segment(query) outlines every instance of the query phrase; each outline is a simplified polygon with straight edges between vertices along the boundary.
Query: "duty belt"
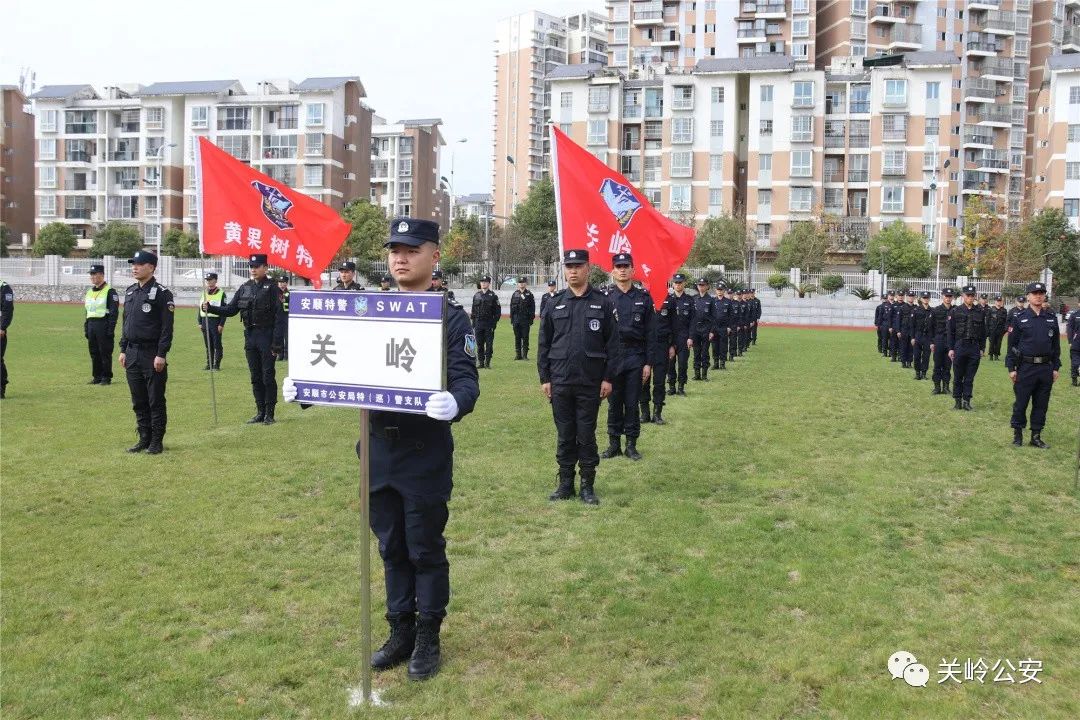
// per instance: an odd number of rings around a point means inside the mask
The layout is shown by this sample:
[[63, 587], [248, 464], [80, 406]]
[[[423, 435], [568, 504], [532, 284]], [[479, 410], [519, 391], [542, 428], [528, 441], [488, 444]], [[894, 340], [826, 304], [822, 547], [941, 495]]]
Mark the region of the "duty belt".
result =
[[1051, 360], [1050, 356], [1043, 356], [1021, 356], [1021, 361], [1023, 362], [1035, 364], [1042, 364], [1049, 363]]

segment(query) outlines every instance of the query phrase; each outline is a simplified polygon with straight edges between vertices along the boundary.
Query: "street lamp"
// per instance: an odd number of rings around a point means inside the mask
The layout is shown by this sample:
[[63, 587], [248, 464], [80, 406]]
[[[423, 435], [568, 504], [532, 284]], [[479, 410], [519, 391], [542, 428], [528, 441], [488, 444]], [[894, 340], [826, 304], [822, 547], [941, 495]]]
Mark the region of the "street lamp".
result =
[[163, 231], [164, 208], [163, 197], [163, 182], [162, 165], [166, 149], [177, 147], [177, 143], [168, 143], [159, 146], [154, 156], [157, 166], [158, 211], [158, 228], [156, 248], [158, 257], [160, 257]]
[[[455, 198], [453, 192], [454, 169], [456, 145], [467, 142], [467, 138], [461, 138], [451, 145], [451, 163], [450, 180], [448, 184], [451, 188], [450, 205], [449, 211], [450, 213], [450, 219], [448, 225], [448, 229], [452, 227], [454, 216], [454, 208]], [[445, 181], [445, 177], [440, 178]]]
[[512, 192], [511, 215], [516, 208], [517, 196], [517, 171], [516, 164], [513, 157], [507, 154], [506, 160], [513, 169], [512, 182]]
[[[941, 251], [938, 246], [937, 237], [938, 212], [937, 191], [938, 178], [936, 162], [930, 187], [931, 193], [931, 202], [932, 212], [931, 217], [930, 240], [936, 256], [935, 285], [940, 288]], [[946, 158], [942, 166], [943, 169], [947, 169], [950, 164], [950, 159]], [[935, 146], [935, 156], [937, 149]]]

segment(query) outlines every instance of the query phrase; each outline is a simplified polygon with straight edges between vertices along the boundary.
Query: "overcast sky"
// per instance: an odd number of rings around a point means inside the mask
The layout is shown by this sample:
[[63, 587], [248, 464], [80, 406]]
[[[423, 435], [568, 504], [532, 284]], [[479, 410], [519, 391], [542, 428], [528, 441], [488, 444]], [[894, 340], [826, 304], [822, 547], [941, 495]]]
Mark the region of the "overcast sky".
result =
[[444, 174], [450, 175], [449, 146], [462, 137], [468, 141], [455, 147], [455, 193], [490, 192], [493, 124], [494, 36], [497, 20], [532, 8], [556, 15], [603, 7], [602, 0], [299, 0], [189, 0], [179, 3], [159, 3], [146, 0], [0, 0], [0, 25], [4, 30], [0, 51], [0, 84], [17, 84], [21, 66], [34, 68], [38, 85], [90, 83], [99, 89], [106, 84], [237, 78], [250, 90], [262, 78], [358, 75], [367, 90], [367, 103], [390, 122], [403, 118], [441, 117], [448, 147], [444, 157]]

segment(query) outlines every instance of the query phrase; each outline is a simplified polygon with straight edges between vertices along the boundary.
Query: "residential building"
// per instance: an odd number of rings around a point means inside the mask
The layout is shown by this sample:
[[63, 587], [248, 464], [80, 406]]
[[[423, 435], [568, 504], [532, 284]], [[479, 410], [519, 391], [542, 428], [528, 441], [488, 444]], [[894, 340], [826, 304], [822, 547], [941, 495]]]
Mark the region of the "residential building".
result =
[[0, 224], [7, 229], [11, 246], [21, 245], [24, 234], [32, 238], [34, 234], [34, 124], [33, 115], [27, 111], [27, 99], [18, 86], [2, 85], [0, 89]]
[[373, 121], [370, 149], [371, 201], [383, 209], [388, 217], [406, 216], [433, 220], [445, 227], [449, 213], [449, 200], [440, 184], [440, 150], [445, 144], [440, 128], [442, 121], [438, 119], [409, 119], [390, 124], [377, 115]]
[[474, 193], [469, 195], [458, 196], [455, 200], [455, 216], [460, 217], [482, 217], [486, 216], [490, 213], [492, 205], [492, 196], [487, 193]]
[[1080, 53], [1051, 55], [1046, 61], [1043, 75], [1046, 79], [1036, 99], [1033, 132], [1035, 139], [1033, 166], [1029, 191], [1030, 209], [1055, 208], [1063, 210], [1074, 228], [1080, 230]]
[[36, 226], [59, 220], [71, 225], [82, 246], [89, 246], [95, 228], [108, 220], [121, 220], [137, 226], [151, 245], [173, 226], [197, 233], [195, 150], [199, 137], [206, 137], [238, 159], [340, 211], [348, 200], [369, 196], [369, 160], [371, 112], [362, 102], [365, 92], [357, 77], [309, 78], [298, 84], [287, 80], [264, 80], [250, 93], [236, 80], [167, 82], [106, 87], [101, 94], [90, 85], [46, 86], [33, 95], [37, 145]]

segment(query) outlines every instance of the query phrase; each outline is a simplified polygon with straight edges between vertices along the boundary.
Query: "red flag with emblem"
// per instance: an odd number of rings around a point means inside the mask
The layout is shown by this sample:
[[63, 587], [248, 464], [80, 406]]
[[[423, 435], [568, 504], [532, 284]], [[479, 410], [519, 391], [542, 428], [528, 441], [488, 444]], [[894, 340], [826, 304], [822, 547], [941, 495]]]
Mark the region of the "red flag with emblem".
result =
[[330, 264], [352, 228], [330, 207], [255, 170], [218, 147], [204, 137], [199, 137], [197, 164], [200, 248], [203, 253], [247, 258], [253, 254], [266, 254], [270, 264], [311, 280], [316, 288], [321, 287], [321, 271]]
[[695, 230], [666, 218], [622, 175], [610, 168], [555, 127], [551, 126], [552, 163], [559, 233], [560, 249], [585, 248], [589, 250], [590, 261], [608, 271], [612, 270], [612, 255], [622, 252], [632, 253], [634, 261], [634, 279], [640, 280], [659, 309], [667, 295], [667, 281], [688, 257], [695, 238]]

